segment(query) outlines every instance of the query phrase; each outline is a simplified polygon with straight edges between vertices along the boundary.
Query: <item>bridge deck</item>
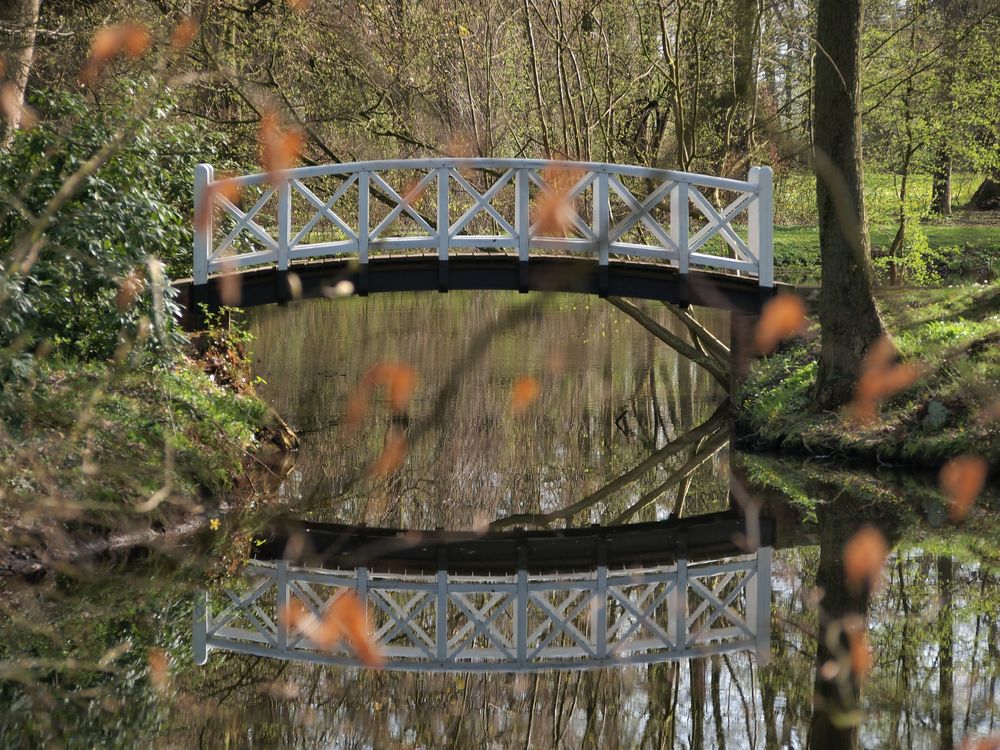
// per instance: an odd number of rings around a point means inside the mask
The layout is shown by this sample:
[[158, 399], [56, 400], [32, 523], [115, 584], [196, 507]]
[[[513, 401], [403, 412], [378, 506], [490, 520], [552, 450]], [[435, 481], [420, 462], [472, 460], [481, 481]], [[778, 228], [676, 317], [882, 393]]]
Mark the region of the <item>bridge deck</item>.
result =
[[[512, 574], [523, 568], [533, 573], [551, 573], [593, 570], [598, 564], [614, 568], [671, 564], [678, 559], [701, 560], [742, 554], [747, 551], [738, 541], [748, 537], [746, 521], [741, 513], [729, 511], [684, 518], [614, 527], [586, 527], [547, 531], [509, 531], [485, 534], [451, 531], [409, 531], [290, 520], [276, 526], [267, 542], [254, 551], [258, 560], [280, 560], [291, 554], [290, 564], [315, 568], [346, 569], [364, 566], [370, 570], [404, 574], [432, 574], [441, 569], [456, 575], [485, 575]], [[759, 545], [770, 546], [774, 543], [774, 526], [768, 519], [761, 519]]]
[[[534, 255], [525, 263], [514, 254], [481, 253], [451, 254], [448, 261], [440, 261], [436, 254], [373, 256], [365, 266], [359, 266], [356, 259], [336, 258], [298, 263], [285, 272], [272, 267], [249, 269], [239, 274], [240, 306], [247, 307], [286, 302], [294, 297], [304, 299], [331, 296], [333, 286], [344, 279], [353, 283], [357, 294], [389, 292], [469, 290], [547, 291], [619, 296], [709, 307], [756, 315], [763, 304], [784, 286], [760, 287], [756, 279], [706, 271], [679, 272], [675, 267], [653, 262], [614, 260], [601, 267], [591, 258], [572, 256]], [[181, 306], [191, 312], [202, 302], [212, 307], [223, 303], [219, 276], [212, 276], [205, 285], [195, 285], [189, 278], [176, 282]], [[186, 315], [186, 325], [197, 325], [193, 315]], [[293, 273], [298, 282], [290, 287], [288, 275]]]

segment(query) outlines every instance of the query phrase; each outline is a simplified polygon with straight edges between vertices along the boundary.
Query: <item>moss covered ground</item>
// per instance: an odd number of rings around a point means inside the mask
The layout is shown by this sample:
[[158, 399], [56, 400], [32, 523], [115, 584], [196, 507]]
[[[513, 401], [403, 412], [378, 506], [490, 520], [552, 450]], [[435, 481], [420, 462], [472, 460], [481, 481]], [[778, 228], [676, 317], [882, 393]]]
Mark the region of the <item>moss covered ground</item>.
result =
[[934, 467], [957, 455], [973, 453], [985, 457], [994, 467], [1000, 463], [1000, 282], [985, 284], [971, 283], [949, 287], [887, 290], [880, 293], [880, 302], [886, 324], [903, 358], [918, 365], [922, 374], [914, 384], [883, 403], [879, 420], [861, 424], [846, 410], [835, 413], [813, 413], [808, 407], [819, 349], [818, 327], [814, 326], [774, 354], [756, 362], [738, 397], [743, 443], [814, 455], [856, 458], [872, 462]]
[[203, 363], [182, 356], [168, 365], [121, 369], [107, 363], [52, 360], [42, 365], [14, 403], [8, 403], [0, 437], [0, 546], [5, 553], [0, 563], [9, 562], [12, 548], [49, 548], [63, 542], [67, 549], [81, 543], [151, 528], [163, 529], [184, 519], [207, 518], [243, 474], [243, 469], [258, 450], [274, 418], [266, 404], [249, 391], [240, 392], [219, 383], [203, 369]]

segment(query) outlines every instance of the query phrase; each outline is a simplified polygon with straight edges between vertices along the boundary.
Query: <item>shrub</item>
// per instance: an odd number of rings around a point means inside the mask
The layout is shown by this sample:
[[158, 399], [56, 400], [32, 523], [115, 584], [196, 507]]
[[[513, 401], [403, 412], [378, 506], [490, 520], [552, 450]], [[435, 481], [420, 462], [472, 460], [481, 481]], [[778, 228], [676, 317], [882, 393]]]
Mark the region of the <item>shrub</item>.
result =
[[[39, 126], [18, 133], [10, 149], [0, 155], [0, 190], [8, 197], [6, 209], [0, 216], [0, 247], [5, 247], [3, 308], [0, 312], [0, 343], [6, 352], [3, 380], [17, 375], [12, 363], [45, 340], [62, 353], [90, 359], [112, 357], [123, 335], [142, 339], [143, 319], [155, 323], [146, 350], [169, 351], [177, 337], [171, 324], [177, 309], [157, 258], [164, 263], [168, 275], [189, 272], [192, 241], [192, 177], [195, 164], [215, 157], [218, 139], [209, 132], [170, 119], [170, 101], [154, 109], [152, 115], [138, 124], [135, 132], [52, 218], [33, 263], [13, 267], [12, 252], [30, 227], [29, 214], [36, 217], [71, 175], [113, 138], [114, 132], [132, 117], [121, 104], [99, 108], [73, 92], [39, 92], [31, 103], [43, 115]], [[128, 88], [119, 101], [130, 101]]]

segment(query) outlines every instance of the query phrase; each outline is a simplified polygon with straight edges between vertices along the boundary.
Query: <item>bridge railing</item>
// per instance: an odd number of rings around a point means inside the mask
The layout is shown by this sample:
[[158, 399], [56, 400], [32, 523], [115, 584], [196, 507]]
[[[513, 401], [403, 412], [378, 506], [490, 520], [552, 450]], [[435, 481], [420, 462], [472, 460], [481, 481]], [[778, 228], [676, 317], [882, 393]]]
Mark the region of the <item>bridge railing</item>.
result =
[[441, 570], [435, 575], [405, 575], [373, 572], [364, 567], [344, 571], [293, 567], [283, 560], [272, 564], [256, 562], [247, 567], [240, 585], [199, 598], [194, 617], [194, 659], [204, 665], [212, 649], [287, 660], [361, 667], [349, 643], [323, 649], [309, 640], [309, 628], [290, 627], [281, 615], [294, 601], [318, 619], [345, 592], [352, 591], [367, 608], [369, 631], [383, 654], [386, 669], [409, 671], [526, 671], [591, 668], [624, 664], [642, 664], [742, 650], [755, 651], [759, 662], [765, 664], [770, 654], [771, 547], [760, 547], [755, 553], [711, 561], [689, 562], [639, 569], [610, 570], [604, 565], [576, 574], [533, 574], [523, 568], [512, 575], [460, 576]]
[[256, 265], [275, 264], [282, 271], [295, 261], [334, 255], [354, 255], [362, 265], [377, 251], [431, 250], [444, 262], [452, 249], [508, 250], [527, 263], [532, 250], [582, 253], [596, 258], [600, 265], [607, 265], [611, 256], [640, 257], [669, 263], [685, 275], [692, 268], [720, 270], [758, 279], [760, 286], [773, 287], [772, 209], [772, 175], [769, 167], [752, 167], [746, 180], [614, 164], [512, 159], [451, 158], [361, 162], [297, 168], [281, 172], [216, 178], [210, 164], [197, 165], [195, 175], [194, 284], [205, 284], [210, 274]]

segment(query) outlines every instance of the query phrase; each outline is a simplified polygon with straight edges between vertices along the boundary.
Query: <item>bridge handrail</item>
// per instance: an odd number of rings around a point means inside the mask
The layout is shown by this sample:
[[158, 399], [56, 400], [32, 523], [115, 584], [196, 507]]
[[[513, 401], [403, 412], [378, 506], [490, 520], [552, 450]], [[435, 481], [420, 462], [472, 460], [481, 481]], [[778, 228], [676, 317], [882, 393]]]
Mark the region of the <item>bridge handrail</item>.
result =
[[[368, 264], [370, 249], [437, 249], [439, 260], [447, 262], [450, 248], [516, 248], [520, 261], [529, 262], [531, 249], [593, 252], [601, 266], [607, 266], [610, 254], [633, 255], [666, 261], [686, 275], [692, 266], [726, 270], [757, 277], [760, 286], [773, 287], [773, 177], [769, 167], [751, 167], [746, 181], [714, 176], [630, 165], [531, 159], [434, 158], [405, 160], [384, 160], [301, 167], [274, 173], [263, 172], [215, 179], [212, 165], [200, 164], [195, 169], [195, 201], [194, 284], [206, 284], [210, 274], [245, 266], [273, 263], [285, 271], [292, 261], [343, 253], [357, 254], [360, 264]], [[561, 192], [572, 206], [566, 217], [580, 237], [545, 234], [531, 211], [538, 194], [557, 193], [546, 180], [546, 170], [571, 175], [574, 187]], [[413, 189], [422, 193], [436, 188], [437, 204], [431, 222], [413, 208], [414, 200], [397, 192], [379, 173], [397, 170], [426, 172]], [[341, 186], [331, 197], [319, 198], [303, 181], [326, 176], [344, 176]], [[345, 239], [316, 243], [302, 242], [320, 221], [329, 221]], [[462, 234], [471, 221], [483, 212], [504, 230], [494, 235]], [[413, 219], [426, 232], [421, 235], [386, 236], [384, 232], [402, 215]], [[234, 189], [261, 186], [262, 194], [250, 209], [242, 209], [227, 197]], [[491, 203], [506, 185], [514, 185], [514, 216], [504, 217]], [[312, 216], [300, 229], [293, 226], [292, 197], [297, 194], [311, 204]], [[357, 215], [342, 216], [333, 209], [336, 201], [357, 184]], [[226, 256], [237, 237], [247, 231], [265, 250]], [[215, 209], [221, 209], [235, 221], [235, 228], [219, 243], [215, 244]], [[387, 216], [372, 227], [370, 209], [373, 191], [393, 205]], [[254, 221], [276, 196], [275, 237]], [[470, 170], [499, 173], [481, 193], [461, 172]], [[658, 183], [644, 198], [634, 195], [621, 178], [640, 178]], [[732, 191], [739, 196], [726, 206], [718, 209], [700, 189]], [[717, 235], [732, 249], [733, 258], [698, 252]], [[452, 195], [474, 201], [457, 220], [451, 218]], [[638, 226], [646, 230], [656, 243], [626, 242], [625, 235]], [[590, 218], [577, 213], [576, 202], [588, 188], [592, 191]], [[692, 235], [689, 231], [692, 205], [707, 223]], [[652, 214], [659, 205], [669, 205], [669, 227], [664, 227]], [[746, 212], [747, 240], [740, 237], [732, 222]], [[617, 195], [626, 208], [623, 216], [612, 216], [611, 196]]]
[[346, 643], [329, 650], [313, 643], [302, 626], [290, 626], [281, 614], [295, 601], [318, 619], [343, 592], [352, 591], [368, 609], [370, 634], [384, 656], [386, 669], [407, 671], [508, 672], [593, 668], [625, 664], [643, 664], [743, 650], [754, 651], [762, 666], [769, 659], [770, 643], [772, 549], [762, 546], [753, 553], [700, 562], [678, 559], [674, 565], [619, 570], [603, 565], [573, 574], [531, 574], [524, 568], [513, 574], [461, 576], [442, 570], [430, 575], [375, 574], [362, 566], [353, 570], [303, 569], [281, 561], [271, 564], [254, 561], [246, 568], [244, 589], [199, 595], [194, 613], [193, 644], [195, 663], [205, 664], [212, 649], [287, 660], [349, 666], [363, 666]]

